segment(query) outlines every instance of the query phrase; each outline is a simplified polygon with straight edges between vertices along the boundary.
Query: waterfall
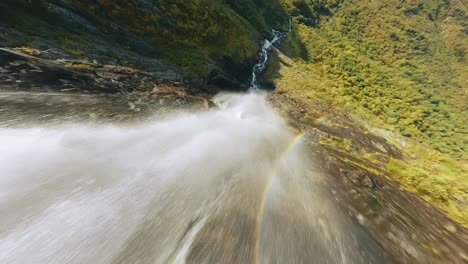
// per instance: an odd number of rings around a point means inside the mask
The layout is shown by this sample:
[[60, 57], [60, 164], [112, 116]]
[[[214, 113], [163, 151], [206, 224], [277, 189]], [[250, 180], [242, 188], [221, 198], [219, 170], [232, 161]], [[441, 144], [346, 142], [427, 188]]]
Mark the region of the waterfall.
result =
[[[153, 264], [216, 263], [290, 263], [383, 263], [378, 245], [336, 206], [332, 197], [317, 184], [322, 177], [316, 165], [303, 154], [304, 133], [294, 136], [266, 99], [266, 93], [220, 94], [212, 100], [219, 108], [196, 112], [181, 112], [166, 118], [151, 120], [131, 125], [74, 123], [67, 125], [39, 125], [0, 128], [0, 263], [20, 264], [25, 263], [91, 263], [108, 264], [131, 263]], [[57, 111], [56, 117], [69, 118], [69, 111]]]
[[290, 17], [289, 22], [289, 27], [288, 31], [284, 32], [279, 31], [272, 29], [273, 36], [274, 36], [272, 40], [265, 39], [260, 54], [260, 59], [258, 63], [254, 65], [252, 72], [251, 80], [250, 85], [250, 90], [253, 91], [260, 89], [257, 82], [257, 76], [262, 73], [265, 69], [268, 61], [268, 53], [271, 49], [274, 44], [278, 42], [278, 43], [284, 38], [289, 35], [292, 30], [292, 20]]

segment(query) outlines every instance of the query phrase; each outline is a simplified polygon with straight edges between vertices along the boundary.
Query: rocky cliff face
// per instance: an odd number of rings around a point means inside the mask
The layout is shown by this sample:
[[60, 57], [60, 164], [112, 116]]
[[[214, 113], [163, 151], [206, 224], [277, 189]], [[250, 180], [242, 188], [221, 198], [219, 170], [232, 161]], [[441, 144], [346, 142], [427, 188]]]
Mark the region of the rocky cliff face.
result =
[[164, 79], [190, 82], [207, 85], [221, 86], [227, 89], [239, 89], [240, 84], [247, 83], [251, 69], [257, 58], [261, 41], [270, 34], [271, 27], [287, 27], [288, 16], [279, 3], [267, 1], [204, 1], [184, 1], [120, 0], [116, 1], [94, 0], [79, 1], [69, 0], [11, 1], [0, 2], [0, 45], [10, 47], [25, 46], [48, 51], [58, 57], [95, 61], [104, 64], [127, 66], [150, 72]]

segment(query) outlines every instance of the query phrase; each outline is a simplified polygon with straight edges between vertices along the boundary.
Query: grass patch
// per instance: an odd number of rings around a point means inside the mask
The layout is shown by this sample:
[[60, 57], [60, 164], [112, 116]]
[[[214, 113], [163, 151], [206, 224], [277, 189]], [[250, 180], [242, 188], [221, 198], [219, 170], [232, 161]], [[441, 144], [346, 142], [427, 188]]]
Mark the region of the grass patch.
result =
[[86, 56], [87, 54], [86, 52], [81, 50], [69, 48], [65, 48], [64, 51], [72, 55], [77, 56]]
[[[295, 59], [294, 63], [279, 68], [280, 77], [276, 82], [278, 90], [313, 108], [315, 102], [322, 102], [336, 109], [344, 110], [372, 127], [393, 131], [396, 136], [409, 138], [405, 145], [396, 142], [408, 157], [403, 160], [391, 159], [385, 167], [405, 189], [414, 193], [446, 212], [448, 216], [468, 227], [468, 166], [468, 143], [467, 132], [468, 115], [466, 105], [467, 97], [463, 82], [458, 80], [467, 64], [464, 58], [467, 38], [460, 34], [460, 22], [451, 17], [452, 4], [440, 4], [438, 21], [433, 21], [429, 18], [433, 11], [433, 1], [425, 1], [420, 15], [404, 16], [405, 3], [400, 4], [383, 2], [370, 5], [364, 1], [346, 2], [328, 23], [315, 27], [298, 22], [295, 27], [295, 32], [304, 43], [309, 59]], [[383, 164], [369, 154], [362, 154], [351, 152], [343, 142], [327, 139], [320, 143], [345, 151], [349, 154], [376, 164]]]
[[465, 226], [468, 226], [468, 179], [461, 175], [468, 175], [468, 170], [460, 166], [448, 157], [441, 156], [435, 153], [430, 160], [420, 158], [404, 161], [393, 159], [388, 163], [387, 168], [392, 174], [402, 185], [406, 189], [417, 194], [427, 201], [435, 205], [447, 213], [453, 219]]

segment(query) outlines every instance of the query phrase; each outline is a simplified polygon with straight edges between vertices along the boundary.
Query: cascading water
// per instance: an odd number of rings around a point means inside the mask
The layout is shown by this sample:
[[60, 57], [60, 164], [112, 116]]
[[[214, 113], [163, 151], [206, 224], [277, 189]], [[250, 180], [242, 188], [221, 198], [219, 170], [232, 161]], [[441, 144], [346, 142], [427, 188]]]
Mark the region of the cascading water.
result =
[[361, 228], [333, 205], [333, 201], [314, 183], [319, 174], [301, 150], [302, 135], [294, 137], [266, 100], [266, 95], [259, 93], [241, 95], [223, 94], [213, 98], [219, 109], [195, 113], [181, 113], [169, 118], [130, 125], [95, 125], [67, 122], [67, 125], [14, 127], [11, 122], [0, 130], [0, 263], [264, 263], [386, 263], [381, 250]]
[[260, 58], [259, 63], [255, 64], [252, 70], [252, 73], [250, 85], [250, 90], [252, 91], [259, 90], [258, 83], [257, 84], [258, 75], [262, 73], [265, 69], [266, 65], [268, 61], [268, 52], [270, 51], [274, 44], [279, 42], [287, 36], [289, 35], [289, 34], [292, 30], [292, 19], [290, 19], [289, 22], [289, 29], [287, 32], [283, 32], [279, 31], [273, 29], [272, 31], [274, 38], [270, 41], [266, 39], [265, 38], [260, 54]]
[[258, 87], [257, 76], [265, 69], [270, 49], [292, 31], [292, 20], [288, 32], [273, 31], [274, 39], [263, 44], [259, 63], [253, 67], [250, 94], [221, 94], [214, 97], [217, 109], [195, 112], [173, 109], [176, 114], [165, 118], [127, 120], [136, 108], [135, 103], [127, 102], [118, 96], [22, 92], [0, 93], [0, 182], [0, 263], [165, 263], [388, 263], [381, 249], [358, 224], [334, 206], [333, 198], [317, 184], [320, 174], [311, 159], [304, 155], [301, 145], [305, 133], [293, 136], [283, 121], [268, 104], [266, 96]]

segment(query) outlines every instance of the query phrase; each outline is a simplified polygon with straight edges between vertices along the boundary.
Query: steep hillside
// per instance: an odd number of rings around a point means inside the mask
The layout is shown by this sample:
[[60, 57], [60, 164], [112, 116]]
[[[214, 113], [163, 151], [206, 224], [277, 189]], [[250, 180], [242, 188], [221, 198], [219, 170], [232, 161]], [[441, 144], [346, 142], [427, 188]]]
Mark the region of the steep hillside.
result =
[[[318, 28], [301, 23], [297, 27], [298, 33], [306, 43], [309, 60], [300, 63], [295, 70], [284, 72], [286, 81], [293, 91], [311, 91], [321, 98], [338, 106], [349, 107], [366, 117], [377, 116], [376, 121], [400, 132], [405, 136], [415, 138], [429, 143], [438, 150], [460, 158], [468, 152], [466, 123], [468, 119], [466, 103], [467, 80], [465, 76], [467, 71], [465, 54], [467, 47], [465, 10], [462, 3], [458, 1], [447, 2], [441, 1], [411, 1], [405, 4], [398, 1], [375, 1], [370, 5], [365, 1], [347, 1], [333, 18], [328, 21], [319, 22]], [[308, 74], [310, 78], [303, 78], [303, 74]]]
[[[277, 80], [277, 91], [310, 107], [303, 117], [315, 123], [330, 114], [330, 110], [323, 111], [323, 104], [328, 108], [343, 111], [364, 123], [374, 132], [385, 136], [406, 152], [404, 160], [389, 159], [387, 169], [404, 187], [443, 209], [456, 219], [468, 224], [467, 202], [468, 184], [466, 163], [468, 151], [468, 126], [467, 63], [465, 55], [468, 48], [466, 6], [460, 1], [365, 1], [355, 0], [336, 5], [338, 1], [308, 1], [315, 4], [321, 2], [321, 12], [311, 12], [310, 6], [303, 6], [307, 1], [293, 1], [290, 11], [297, 14], [295, 32], [306, 50], [305, 58], [284, 62], [279, 70], [281, 76]], [[353, 149], [339, 142], [332, 143], [350, 154]], [[356, 152], [351, 154], [363, 157], [363, 153]]]
[[[187, 1], [119, 0], [115, 1], [97, 0], [76, 1], [72, 0], [25, 0], [17, 1], [9, 0], [0, 2], [0, 44], [11, 47], [24, 46], [42, 49], [59, 48], [71, 56], [100, 62], [134, 67], [149, 71], [166, 72], [170, 69], [180, 72], [187, 78], [203, 78], [219, 86], [234, 86], [240, 83], [247, 83], [252, 66], [256, 60], [261, 41], [270, 35], [271, 28], [287, 28], [288, 16], [277, 1], [211, 1], [205, 0]], [[170, 78], [178, 78], [173, 74], [165, 74]]]

